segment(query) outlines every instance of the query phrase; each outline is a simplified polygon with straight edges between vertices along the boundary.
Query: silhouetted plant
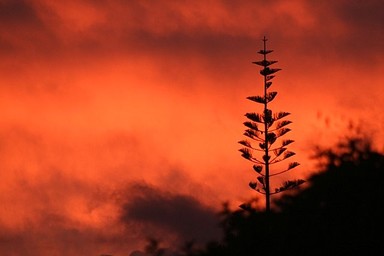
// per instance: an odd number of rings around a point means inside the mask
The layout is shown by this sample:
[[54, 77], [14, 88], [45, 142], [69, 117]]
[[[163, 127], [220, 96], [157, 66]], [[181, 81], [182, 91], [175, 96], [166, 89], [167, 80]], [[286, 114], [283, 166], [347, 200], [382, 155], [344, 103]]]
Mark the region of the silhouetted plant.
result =
[[[252, 140], [242, 140], [238, 142], [244, 146], [239, 150], [244, 158], [254, 163], [253, 168], [258, 176], [256, 181], [250, 181], [249, 186], [256, 191], [265, 195], [266, 207], [266, 212], [270, 212], [270, 196], [298, 186], [304, 182], [302, 179], [294, 180], [290, 180], [283, 183], [282, 186], [271, 190], [270, 185], [270, 178], [288, 171], [298, 166], [299, 162], [292, 162], [288, 164], [287, 168], [276, 172], [271, 172], [270, 166], [280, 162], [295, 155], [295, 153], [287, 149], [288, 145], [295, 141], [289, 139], [281, 140], [280, 145], [276, 146], [276, 142], [284, 135], [291, 130], [286, 127], [293, 122], [286, 120], [282, 120], [291, 113], [285, 112], [273, 112], [269, 107], [269, 103], [273, 101], [277, 95], [277, 91], [268, 91], [272, 84], [272, 79], [276, 76], [272, 75], [282, 69], [276, 68], [269, 68], [278, 61], [267, 60], [267, 55], [274, 51], [266, 49], [266, 43], [267, 39], [264, 36], [264, 48], [257, 53], [263, 55], [263, 60], [252, 62], [264, 68], [259, 72], [264, 78], [264, 96], [251, 96], [246, 98], [263, 106], [263, 111], [261, 114], [253, 112], [244, 114], [250, 120], [243, 123], [247, 128], [243, 134]], [[256, 155], [255, 152], [261, 152], [261, 157]], [[246, 205], [242, 205], [239, 207], [246, 207]]]
[[261, 255], [265, 256], [298, 255], [312, 256], [355, 255], [384, 255], [384, 246], [383, 242], [384, 232], [384, 189], [382, 185], [384, 178], [384, 153], [374, 149], [366, 138], [354, 137], [348, 138], [329, 148], [319, 148], [314, 158], [320, 162], [320, 169], [308, 178], [308, 185], [297, 193], [288, 193], [276, 199], [275, 204], [278, 210], [269, 213], [258, 211], [252, 203], [246, 204], [250, 207], [243, 209], [230, 210], [228, 205], [224, 205], [221, 224], [224, 234], [222, 241], [208, 244], [197, 256], [238, 256]]
[[373, 148], [369, 140], [364, 137], [351, 137], [327, 148], [318, 148], [314, 157], [319, 161], [319, 169], [308, 178], [308, 186], [295, 193], [287, 193], [275, 199], [274, 204], [278, 210], [269, 213], [257, 210], [258, 205], [251, 201], [247, 203], [245, 209], [239, 209], [231, 210], [228, 203], [223, 205], [220, 225], [223, 231], [223, 236], [220, 240], [207, 243], [204, 248], [194, 247], [193, 243], [187, 242], [182, 249], [168, 250], [164, 251], [156, 240], [149, 240], [145, 255], [194, 256], [248, 256], [253, 255], [272, 256], [291, 255], [302, 256], [364, 255], [384, 255], [384, 246], [383, 242], [384, 232], [384, 189], [382, 185], [384, 178], [384, 153]]
[[148, 243], [145, 248], [145, 253], [152, 256], [161, 256], [165, 254], [165, 249], [160, 247], [160, 242], [157, 240], [153, 238], [148, 238]]

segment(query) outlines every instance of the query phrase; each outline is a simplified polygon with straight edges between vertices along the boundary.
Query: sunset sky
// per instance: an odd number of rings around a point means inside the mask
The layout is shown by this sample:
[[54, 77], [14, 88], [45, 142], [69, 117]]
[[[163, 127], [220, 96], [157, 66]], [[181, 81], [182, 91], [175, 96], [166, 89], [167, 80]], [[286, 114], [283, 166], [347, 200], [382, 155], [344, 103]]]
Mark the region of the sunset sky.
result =
[[215, 214], [227, 200], [235, 207], [255, 195], [247, 184], [254, 176], [251, 163], [240, 157], [238, 140], [243, 139], [245, 112], [260, 112], [260, 106], [247, 100], [246, 96], [262, 94], [262, 78], [259, 74], [260, 68], [250, 63], [261, 59], [262, 37], [268, 37], [268, 46], [275, 51], [269, 57], [279, 61], [275, 66], [282, 69], [274, 80], [273, 89], [279, 92], [272, 105], [273, 110], [291, 112], [292, 131], [285, 136], [296, 141], [290, 149], [296, 152], [295, 160], [302, 164], [298, 169], [281, 178], [305, 178], [315, 169], [309, 157], [315, 145], [330, 145], [346, 132], [351, 124], [372, 136], [376, 147], [384, 149], [384, 76], [384, 0], [293, 1], [226, 1], [181, 1], [70, 0], [62, 1], [40, 0], [0, 0], [0, 250], [8, 255], [97, 255], [102, 254], [127, 255], [135, 249], [141, 249], [146, 236], [162, 237], [164, 241], [175, 242], [196, 237], [200, 242], [217, 236]]

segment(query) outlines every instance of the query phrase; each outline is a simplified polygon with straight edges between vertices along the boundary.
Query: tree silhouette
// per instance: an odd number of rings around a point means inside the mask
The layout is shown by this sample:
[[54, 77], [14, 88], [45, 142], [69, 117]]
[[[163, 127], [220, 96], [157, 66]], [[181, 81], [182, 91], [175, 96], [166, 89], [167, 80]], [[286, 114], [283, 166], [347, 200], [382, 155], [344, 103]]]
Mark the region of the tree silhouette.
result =
[[268, 213], [258, 211], [253, 207], [232, 211], [226, 206], [222, 212], [222, 220], [221, 225], [224, 232], [223, 241], [210, 243], [206, 248], [195, 255], [204, 256], [216, 255], [214, 256], [285, 255], [384, 255], [384, 246], [383, 242], [384, 232], [384, 189], [383, 185], [384, 175], [384, 154], [373, 149], [370, 142], [364, 138], [354, 137], [342, 141], [334, 147], [328, 148], [320, 148], [314, 156], [320, 163], [318, 172], [308, 178], [308, 185], [297, 193], [285, 194], [274, 202], [279, 210]]
[[157, 240], [153, 238], [148, 238], [148, 243], [145, 248], [145, 252], [147, 255], [156, 256], [161, 256], [165, 254], [165, 249], [160, 247], [160, 242]]
[[232, 210], [225, 203], [221, 214], [220, 224], [223, 231], [223, 238], [219, 241], [213, 241], [207, 244], [203, 248], [194, 247], [193, 243], [186, 243], [183, 249], [165, 250], [159, 247], [159, 243], [151, 239], [145, 251], [150, 255], [189, 256], [242, 256], [259, 255], [263, 256], [300, 255], [322, 256], [345, 255], [384, 255], [384, 189], [383, 185], [384, 177], [384, 154], [373, 149], [369, 140], [363, 137], [352, 137], [341, 141], [335, 146], [328, 148], [318, 148], [314, 157], [319, 162], [318, 171], [307, 179], [307, 186], [296, 193], [287, 193], [280, 197], [273, 200], [278, 210], [269, 212], [260, 211], [249, 201], [249, 208]]
[[[263, 110], [262, 114], [252, 112], [245, 115], [249, 120], [243, 123], [247, 128], [243, 134], [252, 140], [242, 140], [238, 142], [245, 147], [239, 150], [244, 158], [254, 163], [253, 168], [258, 176], [256, 181], [250, 181], [249, 186], [256, 191], [265, 195], [265, 206], [266, 212], [270, 212], [270, 199], [271, 195], [279, 193], [289, 189], [295, 188], [304, 182], [302, 179], [285, 181], [282, 186], [271, 190], [270, 185], [270, 178], [288, 171], [298, 166], [299, 162], [292, 162], [288, 164], [287, 168], [276, 172], [272, 172], [269, 167], [295, 155], [295, 153], [287, 149], [288, 145], [294, 142], [293, 140], [281, 140], [280, 145], [276, 146], [277, 140], [290, 131], [287, 127], [292, 122], [288, 120], [283, 119], [291, 113], [285, 112], [279, 112], [273, 113], [268, 104], [273, 101], [277, 95], [277, 91], [268, 91], [272, 84], [272, 79], [276, 76], [272, 75], [282, 69], [269, 67], [278, 61], [267, 60], [267, 55], [274, 51], [272, 50], [267, 50], [266, 44], [267, 40], [264, 36], [264, 48], [257, 53], [263, 55], [263, 60], [253, 62], [254, 64], [264, 67], [260, 72], [264, 79], [264, 92], [263, 96], [251, 96], [246, 98], [261, 105], [263, 105]], [[239, 207], [246, 208], [250, 206], [244, 204]], [[262, 153], [261, 157], [256, 155], [257, 152]], [[259, 144], [256, 146], [253, 144]]]
[[[305, 189], [295, 196], [285, 195], [275, 203], [284, 213], [290, 216], [301, 216], [305, 212], [305, 217], [295, 223], [300, 223], [300, 228], [304, 234], [311, 234], [318, 239], [322, 239], [324, 244], [321, 249], [324, 251], [332, 249], [338, 255], [354, 254], [371, 255], [384, 255], [384, 223], [383, 219], [384, 213], [384, 189], [383, 185], [384, 175], [384, 154], [373, 149], [371, 141], [366, 138], [361, 136], [343, 139], [334, 148], [318, 148], [314, 157], [319, 160], [320, 172], [311, 176], [309, 180], [310, 186]], [[314, 246], [318, 242], [301, 235], [302, 240]]]

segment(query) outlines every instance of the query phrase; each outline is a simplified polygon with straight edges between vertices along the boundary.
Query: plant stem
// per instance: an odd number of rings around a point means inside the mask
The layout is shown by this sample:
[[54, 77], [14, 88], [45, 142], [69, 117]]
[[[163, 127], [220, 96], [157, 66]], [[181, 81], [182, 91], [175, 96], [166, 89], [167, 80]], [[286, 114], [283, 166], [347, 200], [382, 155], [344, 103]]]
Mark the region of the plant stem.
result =
[[[266, 205], [266, 212], [269, 213], [270, 211], [270, 195], [269, 174], [269, 153], [268, 132], [268, 121], [267, 123], [265, 119], [264, 121], [265, 149], [265, 187], [266, 191], [265, 195]], [[264, 119], [266, 116], [268, 111], [267, 100], [267, 76], [265, 73], [264, 78]], [[264, 43], [264, 55], [263, 53], [264, 58], [264, 62], [266, 62], [266, 42], [267, 40], [264, 35], [263, 41]]]

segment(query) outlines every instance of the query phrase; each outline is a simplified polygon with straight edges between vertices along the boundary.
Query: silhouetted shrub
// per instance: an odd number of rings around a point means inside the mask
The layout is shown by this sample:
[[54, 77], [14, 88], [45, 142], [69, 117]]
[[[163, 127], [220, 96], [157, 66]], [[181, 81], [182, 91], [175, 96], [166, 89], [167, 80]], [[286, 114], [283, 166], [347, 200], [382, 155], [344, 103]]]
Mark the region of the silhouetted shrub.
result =
[[274, 201], [280, 210], [268, 215], [264, 212], [259, 212], [250, 203], [247, 208], [234, 211], [224, 208], [221, 225], [224, 232], [224, 239], [220, 242], [210, 244], [196, 255], [234, 255], [238, 256], [263, 255], [384, 255], [384, 212], [383, 208], [384, 200], [384, 155], [372, 148], [370, 142], [362, 138], [349, 138], [332, 148], [326, 149], [318, 149], [315, 158], [319, 160], [320, 170], [309, 178], [307, 187], [297, 193], [284, 196]]

